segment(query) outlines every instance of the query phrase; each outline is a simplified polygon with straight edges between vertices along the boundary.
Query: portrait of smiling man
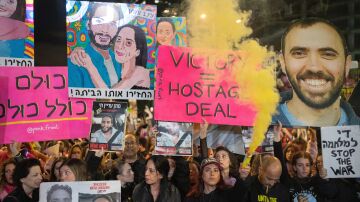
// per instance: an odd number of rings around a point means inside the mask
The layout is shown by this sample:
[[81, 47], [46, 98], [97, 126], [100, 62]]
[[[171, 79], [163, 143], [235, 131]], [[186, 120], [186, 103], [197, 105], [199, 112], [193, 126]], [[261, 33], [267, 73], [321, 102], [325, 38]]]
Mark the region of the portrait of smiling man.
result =
[[302, 126], [320, 126], [343, 125], [356, 125], [360, 124], [360, 119], [356, 115], [350, 105], [340, 97], [340, 93], [351, 66], [351, 56], [348, 51], [345, 39], [336, 27], [328, 21], [318, 18], [307, 18], [293, 22], [286, 30], [282, 37], [282, 52], [280, 56], [280, 62], [282, 71], [286, 73], [289, 80], [292, 86], [292, 92], [286, 92], [281, 94], [281, 101], [277, 110], [279, 113], [273, 116], [273, 123], [280, 121], [283, 125]]
[[117, 144], [122, 144], [123, 132], [119, 131], [115, 128], [113, 123], [114, 121], [112, 116], [106, 114], [102, 116], [101, 123], [101, 128], [91, 135], [91, 141], [89, 142], [96, 143], [100, 143]]

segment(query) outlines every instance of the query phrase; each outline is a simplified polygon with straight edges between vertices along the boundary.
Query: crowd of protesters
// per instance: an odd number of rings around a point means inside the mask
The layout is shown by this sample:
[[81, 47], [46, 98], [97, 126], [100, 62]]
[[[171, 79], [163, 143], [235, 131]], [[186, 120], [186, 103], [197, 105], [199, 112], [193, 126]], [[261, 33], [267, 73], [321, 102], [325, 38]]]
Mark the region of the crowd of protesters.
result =
[[[88, 140], [84, 139], [23, 143], [15, 143], [3, 146], [0, 152], [1, 164], [0, 201], [39, 201], [39, 187], [42, 182], [62, 182], [112, 180], [121, 180], [121, 201], [148, 202], [170, 202], [184, 201], [188, 202], [265, 201], [360, 201], [357, 195], [358, 185], [355, 179], [327, 179], [327, 172], [322, 165], [322, 154], [318, 151], [316, 137], [317, 131], [310, 129], [300, 130], [283, 128], [279, 125], [274, 127], [274, 153], [260, 153], [253, 156], [250, 165], [242, 165], [244, 156], [232, 153], [225, 145], [209, 149], [206, 142], [208, 123], [200, 124], [199, 131], [200, 145], [194, 144], [194, 151], [192, 156], [172, 156], [152, 155], [155, 147], [157, 130], [145, 121], [134, 126], [132, 130], [126, 130], [122, 151], [116, 152], [110, 152], [102, 150], [93, 151], [88, 149]], [[55, 154], [50, 153], [47, 148], [59, 144], [59, 151]]]

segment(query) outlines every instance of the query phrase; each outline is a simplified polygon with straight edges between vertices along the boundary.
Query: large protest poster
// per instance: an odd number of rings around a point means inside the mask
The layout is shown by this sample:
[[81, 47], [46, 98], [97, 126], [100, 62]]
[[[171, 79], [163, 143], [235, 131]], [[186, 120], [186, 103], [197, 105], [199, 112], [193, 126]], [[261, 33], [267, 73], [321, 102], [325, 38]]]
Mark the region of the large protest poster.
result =
[[321, 140], [323, 159], [324, 168], [328, 169], [327, 170], [327, 174], [329, 178], [356, 178], [360, 177], [360, 160], [359, 162], [360, 154], [360, 135], [360, 125], [354, 126], [345, 126], [321, 127]]
[[0, 66], [34, 66], [33, 60], [34, 58], [34, 23], [33, 0], [15, 0], [13, 1], [1, 0], [0, 25]]
[[91, 117], [92, 101], [88, 99], [68, 99], [67, 88], [67, 67], [43, 67], [39, 68], [29, 67], [0, 67], [0, 84], [1, 88], [0, 95], [0, 143], [23, 142], [83, 138], [87, 137], [89, 133], [91, 124]]
[[155, 66], [155, 55], [156, 43], [155, 39], [156, 25], [156, 6], [140, 4], [105, 3], [81, 1], [67, 1], [67, 43], [69, 82], [69, 96], [75, 97], [129, 99], [133, 98], [147, 100], [153, 99], [153, 84], [151, 84], [150, 74], [152, 74]]
[[[241, 63], [244, 56], [241, 52], [235, 52], [219, 53], [215, 51], [204, 51], [200, 53], [195, 53], [189, 48], [185, 48], [166, 46], [160, 46], [158, 52], [158, 63], [156, 75], [155, 114], [155, 119], [165, 121], [190, 122], [202, 122], [202, 118], [206, 119], [208, 123], [234, 125], [252, 126], [256, 115], [256, 110], [251, 102], [241, 102], [239, 99], [240, 88], [234, 80], [231, 80], [232, 65], [235, 63]], [[166, 112], [170, 109], [172, 113]]]
[[[328, 2], [319, 7], [320, 1], [314, 1], [313, 5], [304, 10], [303, 16], [313, 16], [299, 18], [298, 13], [294, 12], [292, 16], [282, 16], [278, 19], [268, 19], [264, 20], [259, 17], [257, 23], [262, 20], [264, 24], [262, 31], [257, 33], [260, 37], [278, 53], [278, 65], [276, 69], [277, 85], [282, 99], [279, 104], [277, 109], [278, 113], [273, 115], [273, 124], [277, 124], [277, 121], [281, 121], [283, 125], [291, 127], [311, 126], [314, 127], [344, 125], [356, 125], [360, 124], [359, 95], [354, 89], [359, 83], [360, 78], [359, 69], [359, 44], [352, 39], [353, 37], [358, 38], [358, 33], [353, 33], [359, 25], [349, 24], [345, 22], [355, 20], [354, 16], [348, 15], [344, 16], [343, 13], [350, 13], [352, 9], [351, 2], [346, 0], [340, 3], [335, 5], [335, 2]], [[322, 50], [322, 48], [331, 48], [332, 58], [325, 57], [325, 54], [320, 57], [316, 58], [316, 50]], [[290, 2], [278, 6], [282, 9], [288, 8], [295, 5]], [[348, 102], [351, 96], [357, 97], [357, 102]], [[297, 52], [292, 52], [298, 47], [305, 47]], [[300, 57], [293, 57], [295, 53]], [[300, 2], [299, 7], [305, 4]], [[299, 66], [305, 67], [299, 70]], [[345, 21], [339, 20], [341, 17]], [[270, 9], [264, 9], [264, 12]], [[318, 113], [320, 109], [322, 113]]]
[[126, 113], [128, 104], [124, 102], [93, 102], [93, 112], [92, 125], [90, 139], [90, 149], [97, 150], [102, 150], [100, 149], [109, 150], [121, 150], [123, 145], [123, 140], [126, 122]]
[[186, 24], [186, 18], [184, 17], [157, 17], [156, 36], [156, 41], [157, 47], [161, 45], [165, 45], [182, 47], [187, 46]]
[[158, 133], [156, 136], [156, 142], [154, 154], [162, 155], [179, 156], [192, 156], [192, 128], [193, 123], [187, 123], [167, 122], [157, 121], [157, 127]]
[[59, 201], [72, 201], [85, 202], [102, 201], [106, 201], [121, 202], [121, 184], [119, 180], [116, 181], [94, 181], [60, 182], [44, 182], [40, 184], [40, 202]]

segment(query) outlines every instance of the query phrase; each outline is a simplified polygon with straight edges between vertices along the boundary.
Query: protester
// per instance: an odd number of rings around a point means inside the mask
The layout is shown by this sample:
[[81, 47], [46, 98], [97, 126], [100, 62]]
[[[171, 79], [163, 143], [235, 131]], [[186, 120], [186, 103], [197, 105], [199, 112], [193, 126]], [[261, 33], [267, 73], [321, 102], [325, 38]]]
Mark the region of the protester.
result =
[[201, 177], [199, 185], [196, 190], [189, 194], [185, 200], [187, 202], [210, 202], [212, 201], [223, 202], [227, 201], [227, 197], [224, 191], [226, 187], [222, 177], [221, 172], [222, 168], [219, 162], [214, 158], [207, 158], [202, 161], [201, 166], [200, 175]]
[[312, 160], [309, 153], [302, 151], [300, 151], [293, 156], [292, 163], [293, 169], [295, 173], [294, 178], [289, 178], [289, 187], [291, 198], [294, 202], [295, 200], [302, 201], [316, 201], [321, 202], [326, 200], [324, 199], [329, 199], [334, 198], [337, 192], [337, 188], [335, 184], [328, 180], [326, 180], [326, 171], [323, 167], [319, 171], [319, 176], [311, 177]]
[[238, 177], [238, 169], [237, 164], [238, 166], [237, 160], [233, 155], [227, 148], [223, 146], [220, 146], [216, 148], [215, 153], [215, 157], [218, 162], [220, 162], [222, 169], [221, 173], [224, 181], [226, 185], [230, 186], [234, 186]]
[[65, 157], [57, 157], [59, 158], [55, 159], [51, 168], [50, 175], [50, 179], [49, 181], [51, 182], [60, 181], [60, 168], [63, 163], [66, 159]]
[[125, 136], [124, 143], [125, 141], [124, 147], [123, 160], [131, 165], [132, 169], [134, 172], [135, 177], [134, 179], [135, 183], [137, 183], [141, 182], [144, 178], [145, 163], [145, 159], [140, 155], [138, 154], [139, 146], [138, 138], [134, 135], [132, 134], [128, 134]]
[[20, 202], [18, 201], [25, 202], [35, 202], [39, 201], [39, 188], [42, 181], [42, 173], [39, 160], [32, 158], [28, 159], [24, 159], [17, 164], [13, 174], [13, 179], [16, 186], [15, 190], [8, 195], [2, 202]]
[[72, 146], [69, 153], [69, 158], [83, 159], [84, 157], [83, 150], [80, 144], [76, 144]]
[[10, 193], [15, 189], [15, 187], [13, 179], [13, 173], [15, 169], [16, 165], [16, 163], [14, 159], [9, 159], [2, 163], [0, 173], [0, 201], [1, 201]]
[[131, 168], [130, 164], [129, 164], [124, 161], [118, 160], [112, 169], [111, 174], [111, 179], [109, 180], [120, 180], [121, 184], [121, 201], [126, 202], [131, 202], [132, 200], [132, 193], [134, 189], [135, 186], [134, 181], [134, 173]]
[[86, 163], [82, 160], [74, 158], [73, 158], [66, 161], [61, 165], [60, 170], [60, 181], [63, 182], [83, 181], [84, 181], [88, 180], [88, 176], [87, 167]]
[[250, 202], [265, 201], [277, 201], [286, 202], [290, 201], [290, 198], [288, 188], [279, 182], [282, 171], [281, 161], [275, 157], [267, 155], [267, 156], [262, 157], [260, 161], [259, 174], [255, 176], [250, 176], [244, 180], [240, 180], [235, 186], [238, 191], [239, 195], [238, 197], [244, 201]]
[[163, 202], [169, 202], [167, 201], [176, 202], [180, 202], [181, 198], [180, 193], [176, 187], [169, 182], [168, 182], [167, 178], [169, 170], [169, 164], [166, 158], [162, 156], [153, 156], [147, 160], [145, 170], [145, 180], [136, 186], [133, 193], [133, 202], [146, 202], [150, 201]]
[[191, 160], [190, 162], [189, 160], [189, 167], [190, 173], [189, 177], [190, 181], [190, 189], [186, 196], [188, 197], [189, 196], [193, 195], [197, 190], [200, 185], [200, 165], [195, 161]]

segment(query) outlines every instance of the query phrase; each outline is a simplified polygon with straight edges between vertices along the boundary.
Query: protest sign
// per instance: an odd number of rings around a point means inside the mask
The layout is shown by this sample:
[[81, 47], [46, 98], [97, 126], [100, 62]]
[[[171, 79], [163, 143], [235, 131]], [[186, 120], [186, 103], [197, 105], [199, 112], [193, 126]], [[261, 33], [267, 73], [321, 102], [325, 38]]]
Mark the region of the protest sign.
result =
[[4, 57], [0, 57], [0, 66], [6, 66], [11, 67], [9, 66], [18, 67], [30, 67], [34, 66], [34, 61], [33, 59], [25, 58], [16, 58]]
[[67, 87], [67, 67], [43, 67], [39, 68], [29, 67], [0, 67], [0, 82], [1, 86], [0, 97], [0, 143], [10, 143], [14, 141], [21, 142], [40, 141], [66, 139], [81, 138], [87, 137], [89, 133], [91, 123], [90, 122], [92, 102], [87, 99], [69, 99]]
[[[218, 53], [214, 51], [204, 51], [200, 54], [195, 52], [189, 48], [185, 48], [166, 46], [160, 46], [158, 52], [158, 63], [156, 75], [155, 112], [155, 120], [185, 122], [202, 122], [202, 118], [206, 119], [208, 123], [251, 126], [254, 123], [256, 112], [253, 105], [250, 101], [240, 101], [239, 94], [243, 86], [238, 86], [234, 78], [230, 77], [234, 63], [241, 64], [243, 56], [240, 52]], [[167, 113], [170, 108], [173, 113]]]
[[99, 198], [104, 199], [99, 201], [112, 201], [121, 202], [121, 184], [119, 180], [115, 181], [87, 181], [65, 182], [44, 182], [40, 184], [40, 202], [59, 201], [71, 201], [86, 202], [90, 202], [94, 201]]
[[[74, 97], [91, 98], [142, 99], [153, 100], [153, 87], [156, 43], [155, 39], [156, 21], [156, 14], [157, 10], [156, 6], [141, 4], [132, 4], [101, 2], [77, 1], [67, 1], [66, 8], [68, 58], [69, 88], [69, 95]], [[81, 88], [87, 88], [82, 91]], [[140, 93], [136, 93], [139, 89]], [[125, 41], [125, 38], [130, 40]]]
[[323, 159], [323, 164], [325, 169], [327, 169], [327, 174], [328, 178], [356, 178], [360, 177], [360, 160], [359, 162], [360, 154], [360, 125], [356, 125], [352, 126], [345, 126], [321, 127], [321, 140]]
[[85, 88], [70, 88], [69, 92], [69, 96], [72, 97], [85, 98], [89, 98], [120, 99], [127, 99], [146, 100], [150, 100], [154, 98], [154, 91], [152, 90], [129, 90], [109, 89], [105, 89]]
[[157, 17], [157, 23], [156, 36], [157, 46], [162, 45], [171, 45], [181, 47], [183, 47], [187, 45], [186, 24], [186, 18], [182, 17]]
[[[0, 28], [1, 26], [0, 35], [0, 63], [9, 58], [27, 58], [34, 59], [34, 22], [33, 18], [34, 14], [33, 7], [33, 0], [15, 0], [17, 1], [12, 1], [8, 4], [2, 1], [1, 0], [2, 6], [0, 17]], [[15, 4], [15, 8], [11, 7]], [[20, 66], [25, 66], [23, 65], [17, 65]]]
[[90, 149], [97, 150], [102, 150], [100, 149], [109, 150], [120, 150], [122, 149], [124, 133], [125, 129], [126, 117], [126, 112], [128, 104], [124, 102], [93, 102], [93, 122], [91, 130], [90, 141]]
[[156, 136], [156, 142], [154, 154], [164, 155], [177, 156], [192, 156], [192, 123], [163, 122], [159, 121], [157, 124], [157, 129], [159, 133]]

